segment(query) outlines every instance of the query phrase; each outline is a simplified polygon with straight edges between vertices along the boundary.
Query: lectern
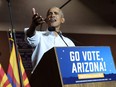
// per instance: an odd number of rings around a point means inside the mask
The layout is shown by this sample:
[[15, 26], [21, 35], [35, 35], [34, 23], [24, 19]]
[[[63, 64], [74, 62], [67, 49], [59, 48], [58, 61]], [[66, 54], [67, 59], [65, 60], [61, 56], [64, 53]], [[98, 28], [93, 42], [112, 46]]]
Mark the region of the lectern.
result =
[[35, 70], [30, 79], [30, 83], [32, 87], [63, 87], [63, 85], [68, 84], [75, 84], [91, 82], [95, 82], [110, 81], [116, 80], [116, 71], [114, 62], [112, 54], [109, 46], [79, 46], [77, 47], [59, 47], [53, 48], [47, 52], [46, 52]]
[[33, 74], [31, 75], [30, 80], [31, 87], [62, 87], [62, 84], [59, 71], [57, 62], [56, 58], [56, 54], [55, 53], [54, 48], [53, 48], [47, 52], [43, 55], [43, 57], [38, 65], [35, 70]]

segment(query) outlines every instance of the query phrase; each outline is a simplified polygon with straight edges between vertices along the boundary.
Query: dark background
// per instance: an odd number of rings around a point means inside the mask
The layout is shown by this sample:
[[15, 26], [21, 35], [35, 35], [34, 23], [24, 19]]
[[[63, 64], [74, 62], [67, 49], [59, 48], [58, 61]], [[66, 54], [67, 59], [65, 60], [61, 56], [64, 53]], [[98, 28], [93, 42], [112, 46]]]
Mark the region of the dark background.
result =
[[[64, 7], [62, 9], [64, 13], [66, 20], [62, 27], [63, 28], [62, 30], [63, 32], [74, 33], [82, 32], [83, 33], [100, 33], [104, 34], [107, 30], [109, 34], [111, 31], [116, 29], [116, 0], [73, 0]], [[64, 3], [68, 1], [69, 0], [0, 0], [0, 30], [7, 30], [10, 28], [11, 28], [10, 16], [8, 6], [8, 2], [6, 1], [10, 1], [11, 3], [12, 14], [13, 20], [14, 29], [16, 29], [16, 31], [23, 31], [25, 27], [29, 27], [29, 26], [31, 22], [32, 12], [32, 8], [34, 7], [40, 15], [41, 15], [45, 18], [46, 17], [46, 13], [49, 8], [53, 6], [61, 7]], [[43, 27], [46, 27], [46, 24], [44, 24]], [[91, 26], [93, 28], [90, 30]], [[103, 29], [105, 31], [100, 31]], [[116, 31], [114, 32], [111, 33], [116, 33]], [[71, 27], [71, 31], [70, 29]]]

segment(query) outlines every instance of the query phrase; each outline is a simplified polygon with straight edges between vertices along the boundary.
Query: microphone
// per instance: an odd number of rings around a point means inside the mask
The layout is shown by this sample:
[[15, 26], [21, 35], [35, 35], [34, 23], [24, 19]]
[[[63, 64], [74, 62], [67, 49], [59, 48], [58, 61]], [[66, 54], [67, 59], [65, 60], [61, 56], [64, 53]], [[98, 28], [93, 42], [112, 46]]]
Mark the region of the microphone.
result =
[[48, 30], [51, 31], [56, 31], [55, 28], [56, 27], [48, 27]]

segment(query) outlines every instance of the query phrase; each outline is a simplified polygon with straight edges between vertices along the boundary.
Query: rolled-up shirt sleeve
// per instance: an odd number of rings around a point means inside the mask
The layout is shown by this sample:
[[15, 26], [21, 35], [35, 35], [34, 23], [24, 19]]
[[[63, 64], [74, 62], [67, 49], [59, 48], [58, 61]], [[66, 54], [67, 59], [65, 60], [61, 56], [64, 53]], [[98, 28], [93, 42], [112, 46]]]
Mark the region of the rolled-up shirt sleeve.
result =
[[30, 45], [33, 47], [37, 46], [38, 45], [40, 41], [40, 37], [41, 35], [39, 34], [42, 34], [37, 31], [35, 31], [35, 35], [34, 35], [31, 37], [27, 37], [26, 33], [29, 28], [25, 28], [24, 30], [25, 36], [25, 41]]

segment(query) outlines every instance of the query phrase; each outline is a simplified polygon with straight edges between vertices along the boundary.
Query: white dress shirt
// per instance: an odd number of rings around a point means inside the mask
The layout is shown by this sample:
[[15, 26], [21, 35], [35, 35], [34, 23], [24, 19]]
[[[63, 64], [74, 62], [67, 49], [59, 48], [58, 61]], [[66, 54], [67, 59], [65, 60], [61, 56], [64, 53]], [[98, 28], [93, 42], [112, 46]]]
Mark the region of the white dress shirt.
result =
[[[32, 62], [33, 69], [32, 72], [33, 74], [33, 72], [40, 61], [45, 52], [46, 52], [52, 48], [55, 47], [61, 47], [65, 46], [66, 48], [67, 44], [69, 46], [75, 46], [73, 42], [68, 38], [63, 36], [62, 34], [62, 36], [64, 40], [63, 42], [62, 38], [58, 35], [57, 36], [53, 33], [55, 32], [45, 31], [36, 31], [34, 36], [30, 37], [26, 37], [27, 42], [33, 47], [35, 47], [35, 49], [34, 50], [31, 58]], [[25, 28], [25, 34], [27, 29], [28, 28]]]

